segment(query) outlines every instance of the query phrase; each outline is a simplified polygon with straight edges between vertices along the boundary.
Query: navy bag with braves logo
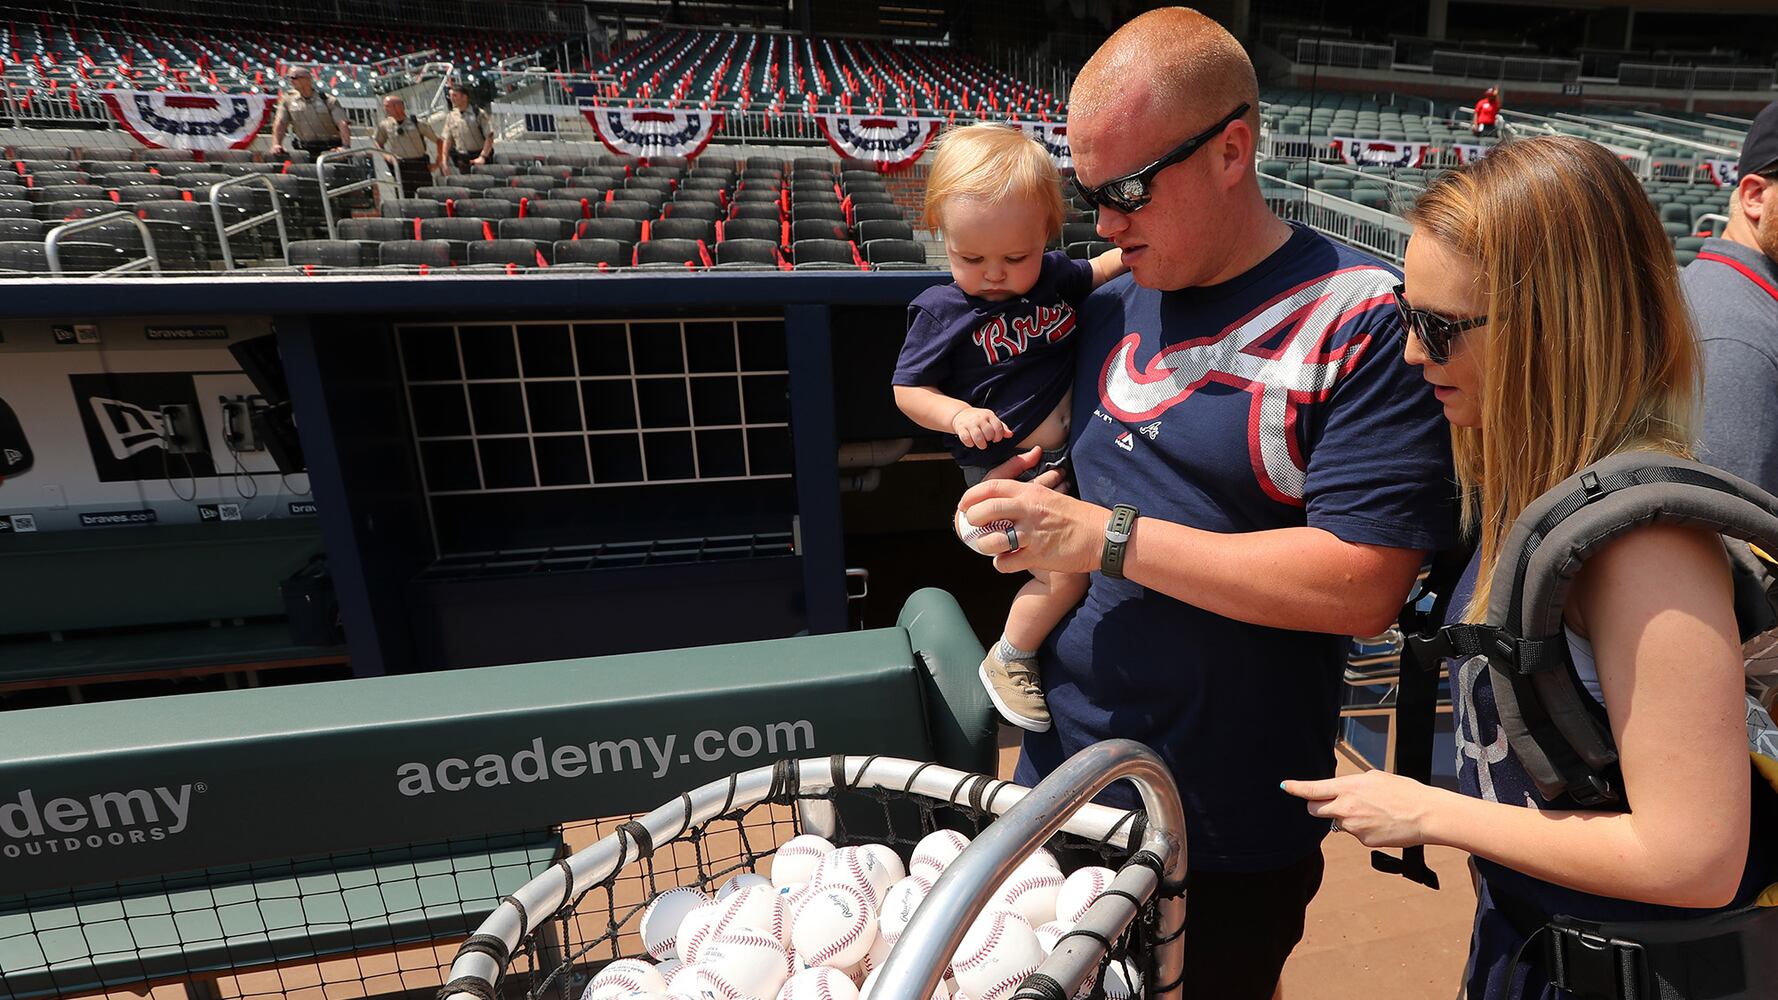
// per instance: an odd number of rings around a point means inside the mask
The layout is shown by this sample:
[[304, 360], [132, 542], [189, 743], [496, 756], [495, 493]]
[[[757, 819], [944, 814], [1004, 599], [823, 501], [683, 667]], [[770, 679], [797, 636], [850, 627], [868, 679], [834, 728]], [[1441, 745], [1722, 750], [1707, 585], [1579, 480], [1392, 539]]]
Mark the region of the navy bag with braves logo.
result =
[[15, 413], [4, 401], [0, 398], [0, 479], [10, 478], [26, 472], [32, 467], [34, 459], [30, 446]]

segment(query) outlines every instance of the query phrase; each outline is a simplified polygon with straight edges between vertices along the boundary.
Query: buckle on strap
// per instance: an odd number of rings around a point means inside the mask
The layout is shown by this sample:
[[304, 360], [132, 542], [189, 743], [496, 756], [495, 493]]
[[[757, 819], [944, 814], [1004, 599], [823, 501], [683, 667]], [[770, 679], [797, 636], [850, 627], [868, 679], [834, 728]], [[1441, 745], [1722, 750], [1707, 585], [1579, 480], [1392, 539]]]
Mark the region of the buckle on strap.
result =
[[1640, 943], [1609, 937], [1553, 921], [1546, 925], [1546, 967], [1552, 985], [1585, 996], [1611, 997], [1620, 1000], [1643, 1000], [1652, 997], [1647, 988], [1649, 981], [1646, 952]]
[[1519, 638], [1499, 626], [1482, 623], [1461, 623], [1442, 627], [1433, 638], [1418, 640], [1424, 644], [1421, 648], [1437, 655], [1457, 657], [1486, 656], [1492, 664], [1508, 667], [1518, 674], [1531, 675], [1558, 664], [1565, 650], [1564, 641], [1559, 635], [1553, 640]]

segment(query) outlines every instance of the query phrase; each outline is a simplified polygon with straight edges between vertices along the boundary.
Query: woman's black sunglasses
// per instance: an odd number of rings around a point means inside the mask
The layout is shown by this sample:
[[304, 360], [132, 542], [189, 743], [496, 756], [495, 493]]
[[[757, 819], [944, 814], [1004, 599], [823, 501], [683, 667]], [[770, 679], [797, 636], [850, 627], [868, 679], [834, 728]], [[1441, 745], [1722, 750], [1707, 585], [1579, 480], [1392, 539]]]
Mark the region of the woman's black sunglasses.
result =
[[1072, 183], [1080, 198], [1095, 208], [1110, 207], [1127, 214], [1135, 212], [1147, 204], [1151, 198], [1150, 185], [1159, 172], [1186, 159], [1219, 134], [1231, 123], [1249, 111], [1251, 105], [1244, 103], [1206, 130], [1187, 139], [1178, 146], [1145, 168], [1094, 187], [1083, 184], [1077, 175]]
[[1458, 334], [1487, 323], [1489, 318], [1485, 315], [1459, 320], [1451, 320], [1425, 310], [1410, 307], [1404, 297], [1405, 284], [1397, 284], [1392, 290], [1395, 304], [1405, 328], [1420, 341], [1429, 359], [1437, 365], [1449, 362], [1451, 345]]

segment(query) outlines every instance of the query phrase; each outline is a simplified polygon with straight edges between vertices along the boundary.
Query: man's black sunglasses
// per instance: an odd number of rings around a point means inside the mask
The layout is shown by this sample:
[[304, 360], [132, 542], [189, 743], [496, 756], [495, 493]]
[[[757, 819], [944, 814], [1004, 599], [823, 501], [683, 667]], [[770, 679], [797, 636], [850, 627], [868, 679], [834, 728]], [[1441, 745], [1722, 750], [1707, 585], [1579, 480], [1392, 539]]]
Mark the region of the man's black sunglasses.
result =
[[1094, 187], [1082, 183], [1077, 174], [1072, 181], [1079, 198], [1096, 208], [1110, 207], [1127, 214], [1135, 212], [1147, 204], [1151, 197], [1150, 185], [1159, 172], [1186, 159], [1222, 132], [1228, 125], [1248, 112], [1251, 105], [1244, 103], [1209, 128], [1187, 139], [1174, 149], [1144, 168]]
[[1450, 348], [1457, 335], [1472, 328], [1484, 325], [1489, 321], [1486, 315], [1459, 320], [1452, 320], [1421, 309], [1412, 308], [1404, 298], [1405, 284], [1397, 284], [1392, 290], [1395, 303], [1404, 326], [1420, 341], [1429, 359], [1436, 364], [1446, 364], [1450, 358]]

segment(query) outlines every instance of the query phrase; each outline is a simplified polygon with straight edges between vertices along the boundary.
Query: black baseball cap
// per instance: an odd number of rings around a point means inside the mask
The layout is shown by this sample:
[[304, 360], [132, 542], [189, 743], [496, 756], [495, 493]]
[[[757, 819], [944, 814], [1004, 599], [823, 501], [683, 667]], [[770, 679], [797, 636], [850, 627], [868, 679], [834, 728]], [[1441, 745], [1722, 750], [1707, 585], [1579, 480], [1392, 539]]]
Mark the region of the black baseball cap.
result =
[[1778, 165], [1778, 100], [1766, 106], [1756, 117], [1743, 143], [1737, 169], [1739, 177], [1761, 172]]

